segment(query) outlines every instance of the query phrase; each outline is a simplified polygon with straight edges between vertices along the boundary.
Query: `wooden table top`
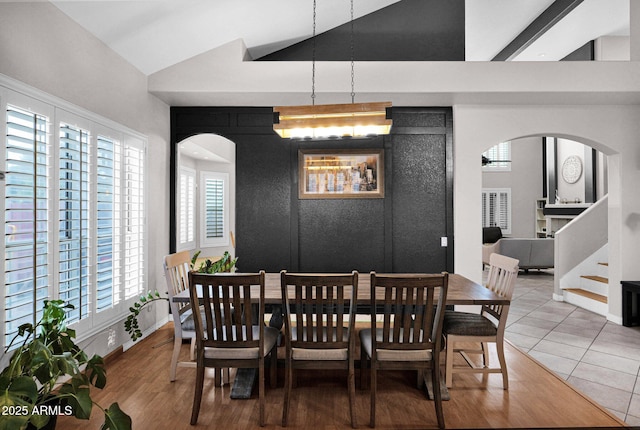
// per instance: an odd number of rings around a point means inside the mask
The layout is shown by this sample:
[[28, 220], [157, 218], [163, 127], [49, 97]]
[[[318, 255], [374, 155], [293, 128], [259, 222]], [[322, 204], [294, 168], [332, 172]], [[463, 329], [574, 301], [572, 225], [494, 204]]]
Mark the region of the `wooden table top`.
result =
[[[449, 279], [447, 299], [447, 305], [470, 305], [493, 304], [509, 304], [509, 300], [502, 297], [481, 285], [470, 280], [462, 275], [454, 274], [449, 274]], [[282, 303], [280, 280], [280, 273], [266, 273], [265, 278], [265, 304], [277, 305]], [[358, 304], [366, 305], [370, 303], [370, 275], [368, 274], [359, 274], [358, 283]], [[175, 302], [189, 302], [189, 291], [186, 290], [173, 297]]]

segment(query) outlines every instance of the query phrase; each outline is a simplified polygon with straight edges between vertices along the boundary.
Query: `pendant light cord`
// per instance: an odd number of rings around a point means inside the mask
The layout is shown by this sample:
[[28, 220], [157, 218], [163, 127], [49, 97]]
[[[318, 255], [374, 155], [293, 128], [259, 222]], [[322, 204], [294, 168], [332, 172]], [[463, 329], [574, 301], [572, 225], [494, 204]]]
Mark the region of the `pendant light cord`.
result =
[[313, 23], [312, 40], [313, 40], [312, 47], [312, 91], [311, 93], [312, 105], [315, 105], [315, 97], [316, 99], [315, 90], [315, 73], [316, 69], [315, 65], [316, 59], [316, 6], [316, 0], [313, 0]]
[[[350, 0], [350, 42], [351, 76], [351, 100], [352, 104], [355, 103], [355, 82], [354, 59], [355, 44], [354, 41], [354, 0]], [[316, 0], [313, 0], [313, 10], [312, 51], [312, 89], [311, 93], [312, 105], [315, 105], [315, 100], [316, 96], [315, 91], [316, 58]]]
[[351, 100], [352, 104], [355, 103], [355, 92], [354, 88], [355, 84], [354, 61], [354, 9], [353, 4], [354, 6], [354, 0], [351, 0], [350, 5], [351, 6], [350, 11], [350, 39], [351, 61]]

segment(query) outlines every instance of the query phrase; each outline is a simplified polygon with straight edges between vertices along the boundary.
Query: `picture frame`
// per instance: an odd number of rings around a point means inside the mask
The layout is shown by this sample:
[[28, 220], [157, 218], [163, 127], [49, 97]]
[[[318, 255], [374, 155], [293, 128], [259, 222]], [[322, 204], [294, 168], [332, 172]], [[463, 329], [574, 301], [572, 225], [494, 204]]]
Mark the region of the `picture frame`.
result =
[[332, 149], [328, 150], [310, 149], [305, 149], [298, 152], [299, 168], [299, 199], [334, 199], [357, 198], [384, 198], [384, 149]]

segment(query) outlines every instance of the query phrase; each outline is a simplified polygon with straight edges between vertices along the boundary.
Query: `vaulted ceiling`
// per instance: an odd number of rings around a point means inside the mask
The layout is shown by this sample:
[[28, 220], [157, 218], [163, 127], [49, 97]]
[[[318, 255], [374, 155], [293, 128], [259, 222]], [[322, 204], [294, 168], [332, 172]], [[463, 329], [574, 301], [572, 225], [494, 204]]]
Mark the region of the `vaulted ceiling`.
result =
[[[357, 27], [367, 28], [366, 23], [376, 22], [375, 27], [368, 26], [371, 40], [384, 40], [384, 46], [379, 45], [380, 59], [384, 60], [383, 48], [394, 41], [417, 49], [404, 51], [420, 56], [435, 46], [438, 52], [451, 51], [453, 58], [418, 58], [418, 60], [462, 60], [459, 44], [463, 46], [465, 61], [491, 61], [515, 40], [516, 48], [509, 59], [520, 61], [558, 61], [589, 41], [602, 36], [624, 36], [629, 34], [629, 0], [354, 0], [354, 13]], [[280, 0], [273, 2], [258, 0], [115, 0], [51, 0], [53, 4], [144, 73], [148, 75], [241, 38], [253, 59], [258, 59], [304, 41], [312, 36], [312, 0]], [[345, 0], [317, 0], [316, 33], [338, 34], [340, 27], [350, 22], [350, 3]], [[447, 3], [463, 6], [463, 19], [456, 13], [435, 12]], [[458, 43], [445, 43], [453, 27], [464, 38]], [[429, 4], [437, 8], [431, 11]]]

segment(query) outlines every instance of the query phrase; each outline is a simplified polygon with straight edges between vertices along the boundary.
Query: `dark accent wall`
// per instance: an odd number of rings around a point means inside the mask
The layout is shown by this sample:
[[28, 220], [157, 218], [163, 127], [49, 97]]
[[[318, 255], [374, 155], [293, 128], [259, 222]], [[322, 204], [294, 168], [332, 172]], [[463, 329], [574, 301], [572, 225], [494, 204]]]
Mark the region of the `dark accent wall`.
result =
[[[390, 135], [359, 139], [317, 140], [283, 140], [272, 131], [272, 108], [263, 108], [173, 107], [171, 111], [172, 138], [170, 219], [171, 251], [175, 251], [175, 184], [176, 172], [175, 157], [177, 145], [185, 138], [200, 133], [216, 133], [236, 142], [236, 253], [239, 257], [239, 268], [243, 271], [268, 270], [340, 272], [344, 271], [425, 272], [453, 271], [452, 114], [450, 108], [392, 108], [394, 124]], [[298, 199], [298, 150], [303, 149], [329, 149], [384, 148], [385, 170], [385, 197], [376, 199]], [[447, 235], [450, 247], [442, 248], [439, 240]]]
[[561, 61], [595, 61], [595, 41], [594, 40], [588, 42], [568, 55], [561, 59]]
[[[354, 48], [354, 58], [358, 61], [465, 61], [465, 13], [463, 0], [403, 0], [353, 21]], [[316, 35], [316, 60], [321, 61], [349, 61], [351, 57], [351, 22]], [[269, 61], [312, 61], [313, 37], [257, 59]], [[321, 23], [324, 17], [319, 13], [315, 22]], [[345, 12], [349, 12], [349, 2], [344, 2]], [[312, 22], [308, 22], [311, 31]]]

